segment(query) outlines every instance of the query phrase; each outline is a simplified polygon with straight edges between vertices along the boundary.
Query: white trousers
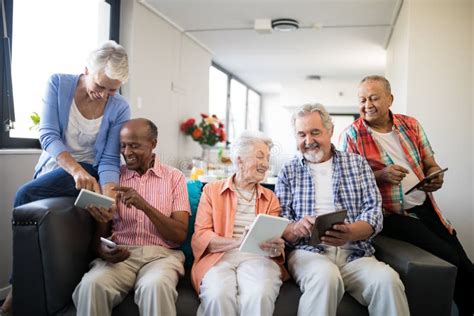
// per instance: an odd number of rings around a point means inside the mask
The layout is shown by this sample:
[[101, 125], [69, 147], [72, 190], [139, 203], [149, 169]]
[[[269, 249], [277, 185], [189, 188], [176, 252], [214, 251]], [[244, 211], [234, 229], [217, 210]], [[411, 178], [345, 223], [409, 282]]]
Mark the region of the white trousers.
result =
[[324, 254], [319, 254], [303, 250], [296, 250], [290, 253], [288, 260], [288, 269], [299, 286], [303, 294], [300, 299], [298, 310], [298, 316], [316, 315], [327, 316], [336, 315], [338, 305], [346, 291], [361, 304], [368, 307], [369, 315], [382, 316], [404, 316], [409, 315], [408, 305], [403, 285], [397, 273], [389, 266], [373, 257], [363, 257], [347, 263], [347, 258], [352, 252], [351, 250], [328, 246]]
[[223, 256], [219, 262], [206, 273], [201, 283], [200, 290], [200, 297], [201, 303], [198, 310], [197, 315], [217, 316], [252, 315], [272, 315], [274, 310], [274, 303], [278, 295], [281, 284], [282, 284], [280, 267], [273, 261], [266, 257], [262, 256], [231, 251]]
[[134, 301], [139, 307], [140, 315], [176, 315], [175, 303], [177, 296], [176, 286], [180, 275], [184, 274], [183, 264], [185, 255], [180, 251], [157, 246], [133, 246], [128, 248], [131, 254], [127, 260], [115, 264], [107, 262], [101, 259], [97, 259], [92, 262], [90, 271], [85, 274], [73, 293], [73, 300], [77, 310], [77, 315], [86, 316], [93, 315], [102, 316], [111, 315], [113, 308], [121, 302], [133, 287], [135, 291]]

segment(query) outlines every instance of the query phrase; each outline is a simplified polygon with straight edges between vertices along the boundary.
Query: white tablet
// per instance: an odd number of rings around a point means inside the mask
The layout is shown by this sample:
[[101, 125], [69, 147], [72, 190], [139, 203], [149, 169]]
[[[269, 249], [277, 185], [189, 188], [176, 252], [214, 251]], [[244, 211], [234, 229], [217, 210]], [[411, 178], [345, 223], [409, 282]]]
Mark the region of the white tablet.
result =
[[249, 252], [266, 256], [268, 253], [262, 250], [259, 245], [263, 242], [275, 237], [281, 237], [285, 229], [290, 222], [288, 219], [280, 217], [263, 214], [259, 214], [254, 221], [251, 226], [249, 231], [240, 246], [238, 251]]
[[101, 207], [110, 208], [115, 201], [113, 198], [103, 195], [94, 192], [86, 189], [82, 189], [79, 194], [74, 204], [76, 206], [82, 208], [87, 208], [87, 206], [92, 205], [97, 207]]

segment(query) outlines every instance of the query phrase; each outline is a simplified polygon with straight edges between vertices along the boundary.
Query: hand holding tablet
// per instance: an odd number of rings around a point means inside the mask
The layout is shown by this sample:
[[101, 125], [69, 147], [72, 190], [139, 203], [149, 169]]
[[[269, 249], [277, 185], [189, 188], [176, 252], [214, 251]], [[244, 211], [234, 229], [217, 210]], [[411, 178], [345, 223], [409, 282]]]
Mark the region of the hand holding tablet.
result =
[[86, 209], [89, 206], [91, 206], [109, 208], [112, 206], [115, 201], [113, 198], [103, 195], [97, 193], [86, 189], [82, 189], [79, 194], [74, 204], [75, 206]]
[[273, 238], [280, 237], [290, 221], [285, 218], [263, 214], [259, 214], [254, 221], [249, 231], [245, 236], [239, 248], [239, 251], [249, 252], [266, 256], [268, 253], [262, 249], [261, 249], [260, 245], [264, 242], [268, 241]]
[[82, 189], [77, 198], [74, 204], [76, 206], [88, 210], [95, 220], [99, 222], [106, 223], [112, 219], [116, 209], [115, 205], [115, 201], [113, 198], [90, 191], [86, 189]]
[[423, 179], [414, 186], [408, 190], [405, 194], [406, 195], [410, 193], [416, 189], [419, 189], [439, 175], [442, 174], [444, 174], [448, 169], [449, 168], [444, 168], [446, 169], [439, 170], [430, 174]]
[[314, 246], [322, 243], [321, 238], [325, 233], [325, 232], [333, 227], [333, 225], [343, 223], [347, 215], [347, 210], [342, 210], [317, 216], [314, 223], [312, 232], [311, 237], [309, 241], [309, 245]]

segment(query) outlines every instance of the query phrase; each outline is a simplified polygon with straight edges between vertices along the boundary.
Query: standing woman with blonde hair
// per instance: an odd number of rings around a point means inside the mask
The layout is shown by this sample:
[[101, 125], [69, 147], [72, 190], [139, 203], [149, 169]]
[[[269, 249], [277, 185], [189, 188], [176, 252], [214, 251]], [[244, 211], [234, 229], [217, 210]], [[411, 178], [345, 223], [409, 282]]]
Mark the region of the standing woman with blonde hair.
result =
[[[128, 103], [117, 91], [128, 78], [128, 58], [125, 49], [114, 41], [108, 41], [90, 53], [84, 74], [54, 74], [50, 77], [44, 98], [39, 133], [39, 138], [43, 151], [35, 168], [34, 179], [20, 187], [14, 199], [14, 207], [45, 198], [62, 196], [75, 197], [84, 188], [113, 197], [115, 193], [112, 189], [119, 181], [120, 154], [119, 135], [121, 127], [130, 117], [130, 108]], [[7, 312], [11, 310], [12, 297], [10, 292], [0, 311]], [[115, 206], [108, 210], [111, 219]]]

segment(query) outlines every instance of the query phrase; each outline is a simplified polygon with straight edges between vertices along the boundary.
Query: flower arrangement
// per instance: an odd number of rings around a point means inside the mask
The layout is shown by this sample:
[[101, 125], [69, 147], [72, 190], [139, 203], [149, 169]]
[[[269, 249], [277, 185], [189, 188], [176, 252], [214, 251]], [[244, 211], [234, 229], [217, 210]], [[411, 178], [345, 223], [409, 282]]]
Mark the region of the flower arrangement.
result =
[[219, 142], [225, 142], [227, 137], [224, 128], [224, 124], [218, 119], [216, 115], [208, 115], [201, 112], [201, 122], [197, 125], [195, 119], [191, 118], [187, 120], [180, 124], [180, 129], [184, 134], [189, 135], [197, 142], [202, 145], [208, 145], [212, 146]]

